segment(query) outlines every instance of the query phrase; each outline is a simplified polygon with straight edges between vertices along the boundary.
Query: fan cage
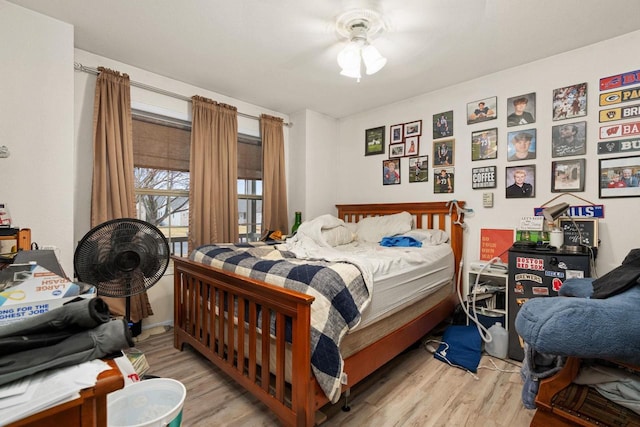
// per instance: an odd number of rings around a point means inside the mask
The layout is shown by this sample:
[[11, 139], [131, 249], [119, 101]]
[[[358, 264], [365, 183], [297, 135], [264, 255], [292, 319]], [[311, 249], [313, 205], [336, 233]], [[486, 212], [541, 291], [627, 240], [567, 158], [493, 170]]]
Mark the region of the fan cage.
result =
[[78, 244], [74, 257], [75, 276], [81, 281], [96, 286], [99, 296], [116, 297], [130, 297], [146, 291], [161, 279], [168, 266], [170, 255], [169, 245], [163, 233], [156, 227], [148, 222], [133, 218], [125, 218], [107, 221], [91, 229]]

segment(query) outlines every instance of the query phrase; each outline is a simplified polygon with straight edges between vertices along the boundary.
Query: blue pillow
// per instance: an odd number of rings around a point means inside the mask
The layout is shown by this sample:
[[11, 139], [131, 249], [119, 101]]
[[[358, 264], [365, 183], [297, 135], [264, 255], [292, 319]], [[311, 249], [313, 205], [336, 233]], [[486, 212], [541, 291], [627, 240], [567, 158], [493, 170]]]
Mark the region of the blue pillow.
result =
[[434, 354], [435, 358], [449, 364], [449, 365], [467, 370], [476, 373], [481, 357], [481, 351], [482, 341], [480, 335], [476, 326], [452, 325], [447, 328], [443, 335], [442, 342]]

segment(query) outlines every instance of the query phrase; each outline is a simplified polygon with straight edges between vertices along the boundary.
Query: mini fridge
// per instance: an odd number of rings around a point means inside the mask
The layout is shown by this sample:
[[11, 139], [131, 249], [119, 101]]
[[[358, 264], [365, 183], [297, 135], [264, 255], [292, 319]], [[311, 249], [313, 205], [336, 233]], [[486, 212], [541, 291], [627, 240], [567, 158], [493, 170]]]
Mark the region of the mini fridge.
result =
[[509, 358], [522, 361], [524, 357], [523, 343], [515, 328], [515, 320], [521, 305], [531, 298], [558, 296], [558, 292], [564, 281], [569, 278], [582, 277], [590, 277], [590, 255], [586, 253], [578, 253], [571, 251], [551, 250], [547, 247], [524, 249], [512, 247], [509, 251], [508, 274], [508, 306]]

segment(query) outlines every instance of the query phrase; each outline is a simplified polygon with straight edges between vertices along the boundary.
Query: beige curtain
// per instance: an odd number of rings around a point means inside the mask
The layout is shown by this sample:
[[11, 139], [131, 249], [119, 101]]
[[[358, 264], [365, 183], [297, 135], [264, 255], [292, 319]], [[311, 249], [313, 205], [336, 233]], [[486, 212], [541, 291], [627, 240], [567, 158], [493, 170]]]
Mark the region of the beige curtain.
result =
[[191, 98], [193, 109], [190, 158], [190, 221], [189, 250], [208, 243], [219, 242], [237, 242], [238, 238], [237, 173], [237, 143], [238, 137], [236, 108], [225, 104], [220, 104], [206, 98], [195, 96]]
[[[111, 219], [136, 217], [134, 187], [134, 171], [132, 137], [132, 126], [129, 76], [115, 71], [99, 67], [99, 74], [97, 78], [94, 106], [93, 134], [94, 142], [94, 160], [92, 190], [91, 224], [92, 228]], [[137, 322], [153, 313], [147, 294], [143, 293], [131, 297], [131, 321]], [[125, 314], [125, 298], [104, 298], [113, 314], [121, 316]]]
[[288, 234], [288, 215], [285, 171], [283, 119], [263, 114], [260, 118], [260, 122], [263, 150], [263, 230], [281, 230], [284, 234]]

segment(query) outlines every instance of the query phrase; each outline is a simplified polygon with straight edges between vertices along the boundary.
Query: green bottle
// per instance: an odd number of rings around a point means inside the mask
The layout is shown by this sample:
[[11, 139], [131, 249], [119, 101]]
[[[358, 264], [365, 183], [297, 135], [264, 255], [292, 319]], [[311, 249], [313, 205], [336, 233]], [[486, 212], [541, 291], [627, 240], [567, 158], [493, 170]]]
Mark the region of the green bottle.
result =
[[292, 225], [291, 235], [294, 235], [297, 231], [302, 222], [301, 217], [301, 212], [297, 211], [295, 213], [295, 220], [293, 226]]

